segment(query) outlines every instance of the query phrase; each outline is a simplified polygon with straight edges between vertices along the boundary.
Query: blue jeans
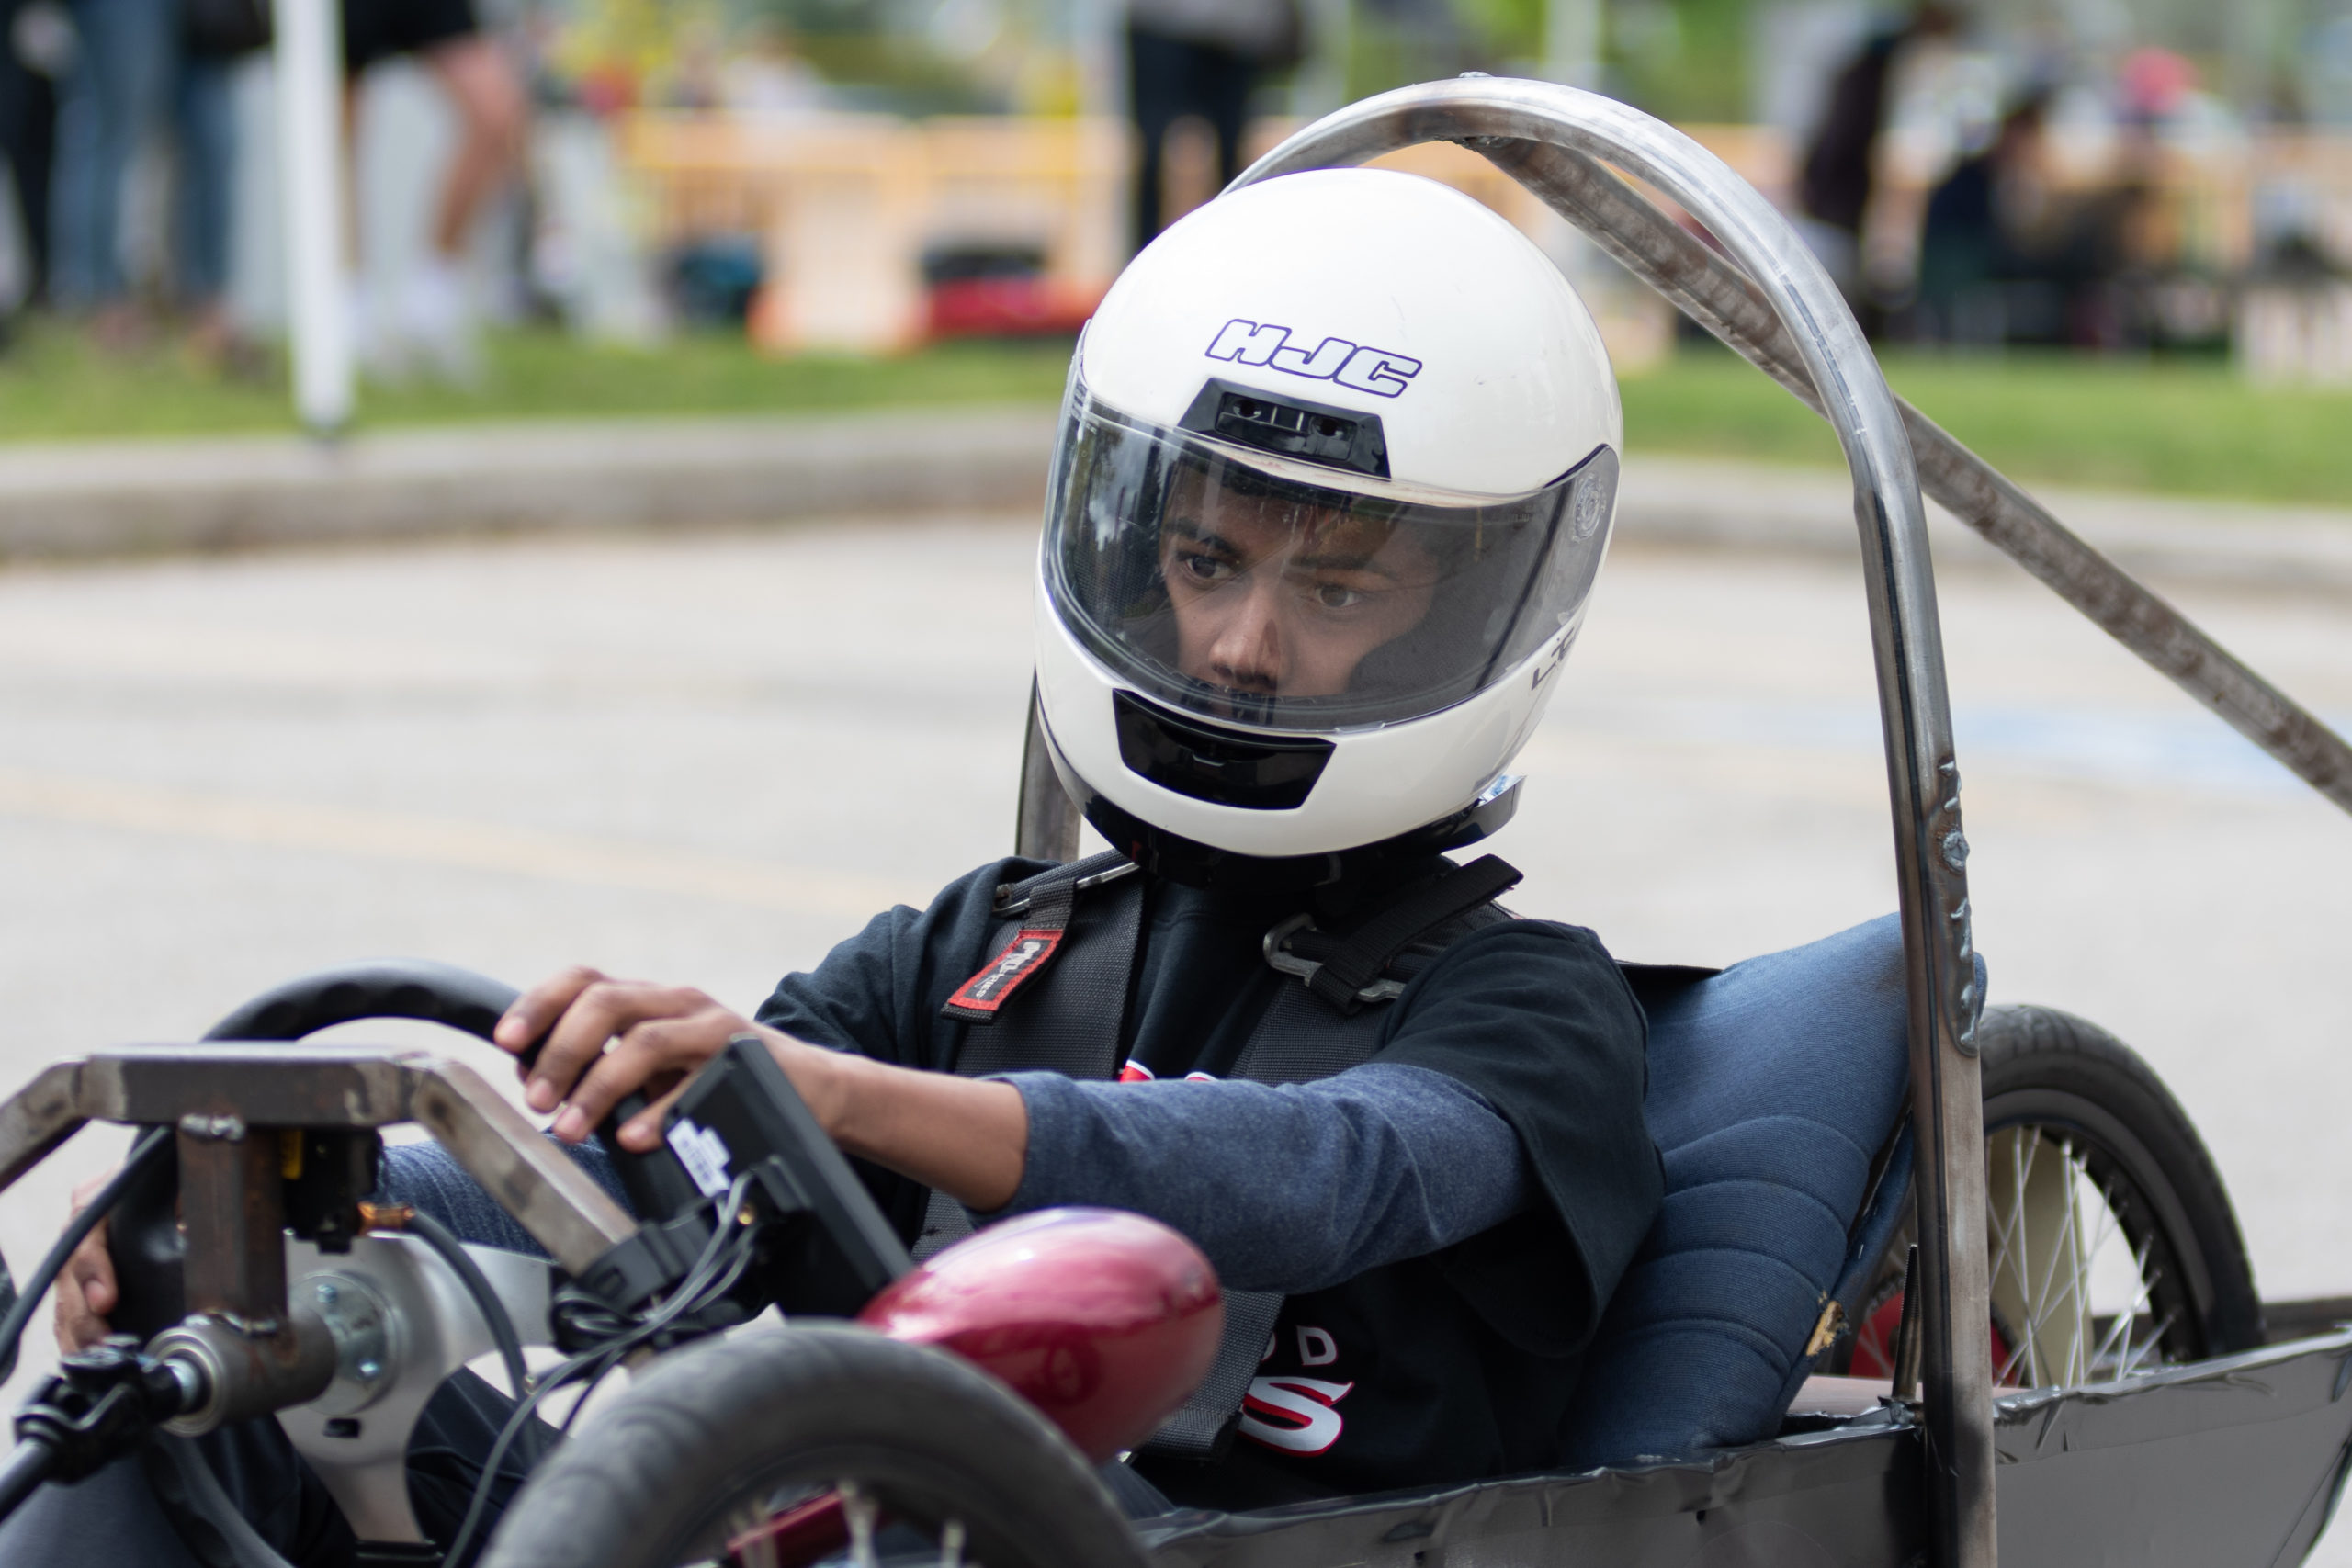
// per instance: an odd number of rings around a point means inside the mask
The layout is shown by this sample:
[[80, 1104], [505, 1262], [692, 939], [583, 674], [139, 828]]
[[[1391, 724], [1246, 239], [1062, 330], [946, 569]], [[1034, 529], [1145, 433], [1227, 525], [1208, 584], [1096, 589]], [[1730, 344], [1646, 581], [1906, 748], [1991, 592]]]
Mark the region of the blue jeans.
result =
[[233, 96], [234, 62], [230, 58], [184, 55], [176, 76], [174, 106], [177, 149], [175, 192], [173, 276], [175, 293], [184, 304], [201, 306], [219, 299], [227, 289], [237, 142]]
[[163, 117], [175, 50], [178, 14], [171, 0], [74, 0], [71, 9], [80, 45], [74, 70], [64, 85], [59, 113], [57, 159], [52, 197], [52, 296], [62, 309], [92, 309], [115, 301], [127, 292], [120, 260], [120, 215], [125, 172], [141, 140]]
[[120, 300], [129, 291], [121, 263], [121, 210], [126, 171], [144, 139], [168, 123], [176, 136], [179, 153], [173, 231], [175, 277], [182, 299], [198, 304], [217, 299], [226, 285], [232, 185], [235, 154], [231, 61], [185, 56], [179, 46], [179, 11], [175, 0], [72, 0], [81, 51], [60, 104], [55, 175], [51, 195], [51, 293], [64, 310], [92, 310]]

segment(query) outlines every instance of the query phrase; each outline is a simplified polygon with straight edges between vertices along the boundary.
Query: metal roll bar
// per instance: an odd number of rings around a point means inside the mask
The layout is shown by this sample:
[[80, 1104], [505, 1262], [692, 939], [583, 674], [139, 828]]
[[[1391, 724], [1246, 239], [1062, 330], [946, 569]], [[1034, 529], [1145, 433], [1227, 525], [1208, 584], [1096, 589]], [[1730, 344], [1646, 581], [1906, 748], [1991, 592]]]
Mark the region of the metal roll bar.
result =
[[[1773, 208], [1714, 156], [1674, 129], [1611, 99], [1551, 84], [1473, 78], [1403, 89], [1363, 101], [1303, 130], [1242, 175], [1231, 189], [1300, 170], [1349, 165], [1424, 141], [1459, 141], [1488, 155], [1702, 322], [1740, 326], [1744, 341], [1770, 347], [1783, 381], [1803, 390], [1836, 429], [1853, 478], [1882, 708], [1905, 944], [1923, 1284], [1925, 1428], [1931, 1539], [1941, 1568], [1990, 1568], [1995, 1556], [1992, 1402], [1981, 1090], [1973, 1031], [1976, 1010], [1963, 835], [1925, 514], [1905, 415], [1845, 302], [1815, 259]], [[1068, 855], [1076, 840], [1076, 813], [1044, 762], [1034, 699], [1016, 836], [1021, 853]], [[1704, 223], [1740, 270], [1709, 271], [1705, 250], [1630, 190], [1621, 211], [1584, 185], [1623, 187], [1592, 161], [1604, 158], [1649, 182]]]
[[[1906, 960], [1923, 1292], [1925, 1428], [1930, 1539], [1942, 1568], [1989, 1568], [1995, 1561], [1995, 1500], [1984, 1145], [1964, 839], [1929, 548], [1910, 430], [1871, 348], [1826, 272], [1778, 211], [1721, 161], [1681, 132], [1618, 101], [1550, 83], [1470, 78], [1401, 89], [1348, 107], [1299, 132], [1241, 175], [1233, 189], [1300, 170], [1359, 164], [1386, 152], [1429, 141], [1459, 141], [1487, 155], [1684, 309], [1701, 305], [1704, 324], [1740, 325], [1744, 340], [1770, 351], [1779, 379], [1803, 391], [1836, 431], [1852, 476], [1881, 702]], [[1605, 159], [1657, 188], [1703, 225], [1731, 259], [1720, 271], [1694, 264], [1706, 249], [1593, 163]], [[1623, 192], [1623, 204], [1601, 201], [1601, 181]]]
[[[1455, 141], [1510, 175], [1634, 274], [1831, 423], [1852, 473], [1882, 706], [1906, 956], [1923, 1289], [1925, 1429], [1931, 1540], [1939, 1568], [1991, 1568], [1996, 1553], [1988, 1316], [1981, 1087], [1974, 1042], [1971, 925], [1955, 765], [1921, 488], [2098, 625], [2341, 807], [2352, 812], [2352, 748], [1890, 389], [1844, 302], [1807, 249], [1775, 210], [1722, 162], [1674, 129], [1615, 101], [1553, 84], [1473, 76], [1374, 96], [1304, 129], [1243, 174], [1231, 188], [1307, 169], [1351, 165], [1424, 141]], [[1064, 860], [1076, 854], [1079, 816], [1047, 764], [1033, 694], [1016, 838], [1018, 852]], [[1607, 164], [1654, 186], [1703, 225], [1722, 253], [1680, 226]]]

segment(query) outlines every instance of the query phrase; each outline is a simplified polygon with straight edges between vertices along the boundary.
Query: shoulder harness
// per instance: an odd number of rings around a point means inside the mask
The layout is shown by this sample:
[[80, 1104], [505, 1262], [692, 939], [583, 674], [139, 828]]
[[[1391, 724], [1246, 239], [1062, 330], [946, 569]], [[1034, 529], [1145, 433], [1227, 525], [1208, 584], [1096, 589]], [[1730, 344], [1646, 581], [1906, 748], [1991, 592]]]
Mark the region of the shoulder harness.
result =
[[[1109, 1080], [1116, 1076], [1122, 1026], [1142, 922], [1144, 882], [1123, 854], [1110, 851], [998, 888], [992, 912], [1000, 919], [988, 962], [949, 998], [942, 1015], [969, 1024], [954, 1071], [973, 1077], [1046, 1068], [1078, 1079]], [[1267, 964], [1303, 984], [1281, 988], [1240, 1052], [1229, 1076], [1275, 1085], [1330, 1077], [1368, 1060], [1378, 1045], [1387, 1005], [1455, 939], [1511, 917], [1493, 901], [1521, 879], [1518, 871], [1492, 854], [1403, 888], [1337, 932], [1324, 931], [1303, 913], [1270, 929], [1261, 944]], [[1142, 1451], [1201, 1460], [1222, 1454], [1283, 1303], [1277, 1292], [1227, 1292], [1223, 1338], [1212, 1371], [1190, 1401], [1158, 1430]], [[958, 1202], [933, 1191], [913, 1255], [920, 1260], [970, 1233], [970, 1216]]]

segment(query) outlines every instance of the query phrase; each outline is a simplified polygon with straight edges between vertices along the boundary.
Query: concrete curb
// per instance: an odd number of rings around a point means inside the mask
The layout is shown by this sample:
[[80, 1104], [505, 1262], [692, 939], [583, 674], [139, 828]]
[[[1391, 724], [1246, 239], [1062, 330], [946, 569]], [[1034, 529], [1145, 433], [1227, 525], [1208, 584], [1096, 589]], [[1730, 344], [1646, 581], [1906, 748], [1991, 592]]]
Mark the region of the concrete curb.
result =
[[[0, 447], [0, 559], [45, 559], [514, 531], [755, 522], [811, 516], [1022, 510], [1040, 504], [1056, 427], [1050, 409], [900, 409], [853, 415], [556, 423], [371, 433], [330, 448], [292, 436]], [[2268, 589], [2352, 591], [2352, 512], [2037, 488], [2036, 493], [2069, 525], [2137, 575]], [[1624, 464], [1620, 539], [1627, 543], [1853, 558], [1857, 551], [1849, 486], [1836, 471], [1669, 455], [1633, 455]], [[2001, 558], [1964, 526], [1930, 506], [1931, 534], [1939, 563], [1956, 567]]]
[[1041, 502], [1056, 422], [1051, 409], [910, 410], [831, 418], [609, 422], [371, 433], [329, 447], [292, 436], [0, 448], [0, 559], [61, 558], [488, 532], [757, 521], [819, 515], [1025, 507]]

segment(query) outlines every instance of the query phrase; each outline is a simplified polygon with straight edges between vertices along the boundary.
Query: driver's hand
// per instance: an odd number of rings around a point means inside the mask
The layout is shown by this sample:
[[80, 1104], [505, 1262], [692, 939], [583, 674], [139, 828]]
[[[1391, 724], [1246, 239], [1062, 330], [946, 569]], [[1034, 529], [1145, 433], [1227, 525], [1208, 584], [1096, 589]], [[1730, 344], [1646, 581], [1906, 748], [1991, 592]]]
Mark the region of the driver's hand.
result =
[[[106, 1317], [118, 1304], [119, 1293], [107, 1245], [107, 1223], [102, 1220], [71, 1255], [57, 1281], [55, 1331], [61, 1351], [69, 1354], [96, 1346], [110, 1332]], [[111, 1170], [83, 1182], [74, 1190], [71, 1213], [78, 1216], [113, 1174]]]
[[523, 1069], [526, 1103], [537, 1112], [557, 1111], [551, 1130], [561, 1140], [579, 1143], [598, 1127], [616, 1103], [640, 1089], [656, 1102], [623, 1125], [618, 1139], [625, 1148], [642, 1153], [660, 1145], [662, 1115], [687, 1076], [722, 1050], [730, 1037], [748, 1032], [789, 1049], [787, 1037], [752, 1023], [695, 989], [612, 978], [582, 965], [565, 971], [526, 991], [508, 1010], [493, 1032], [496, 1044], [517, 1054], [545, 1036], [537, 1062]]

